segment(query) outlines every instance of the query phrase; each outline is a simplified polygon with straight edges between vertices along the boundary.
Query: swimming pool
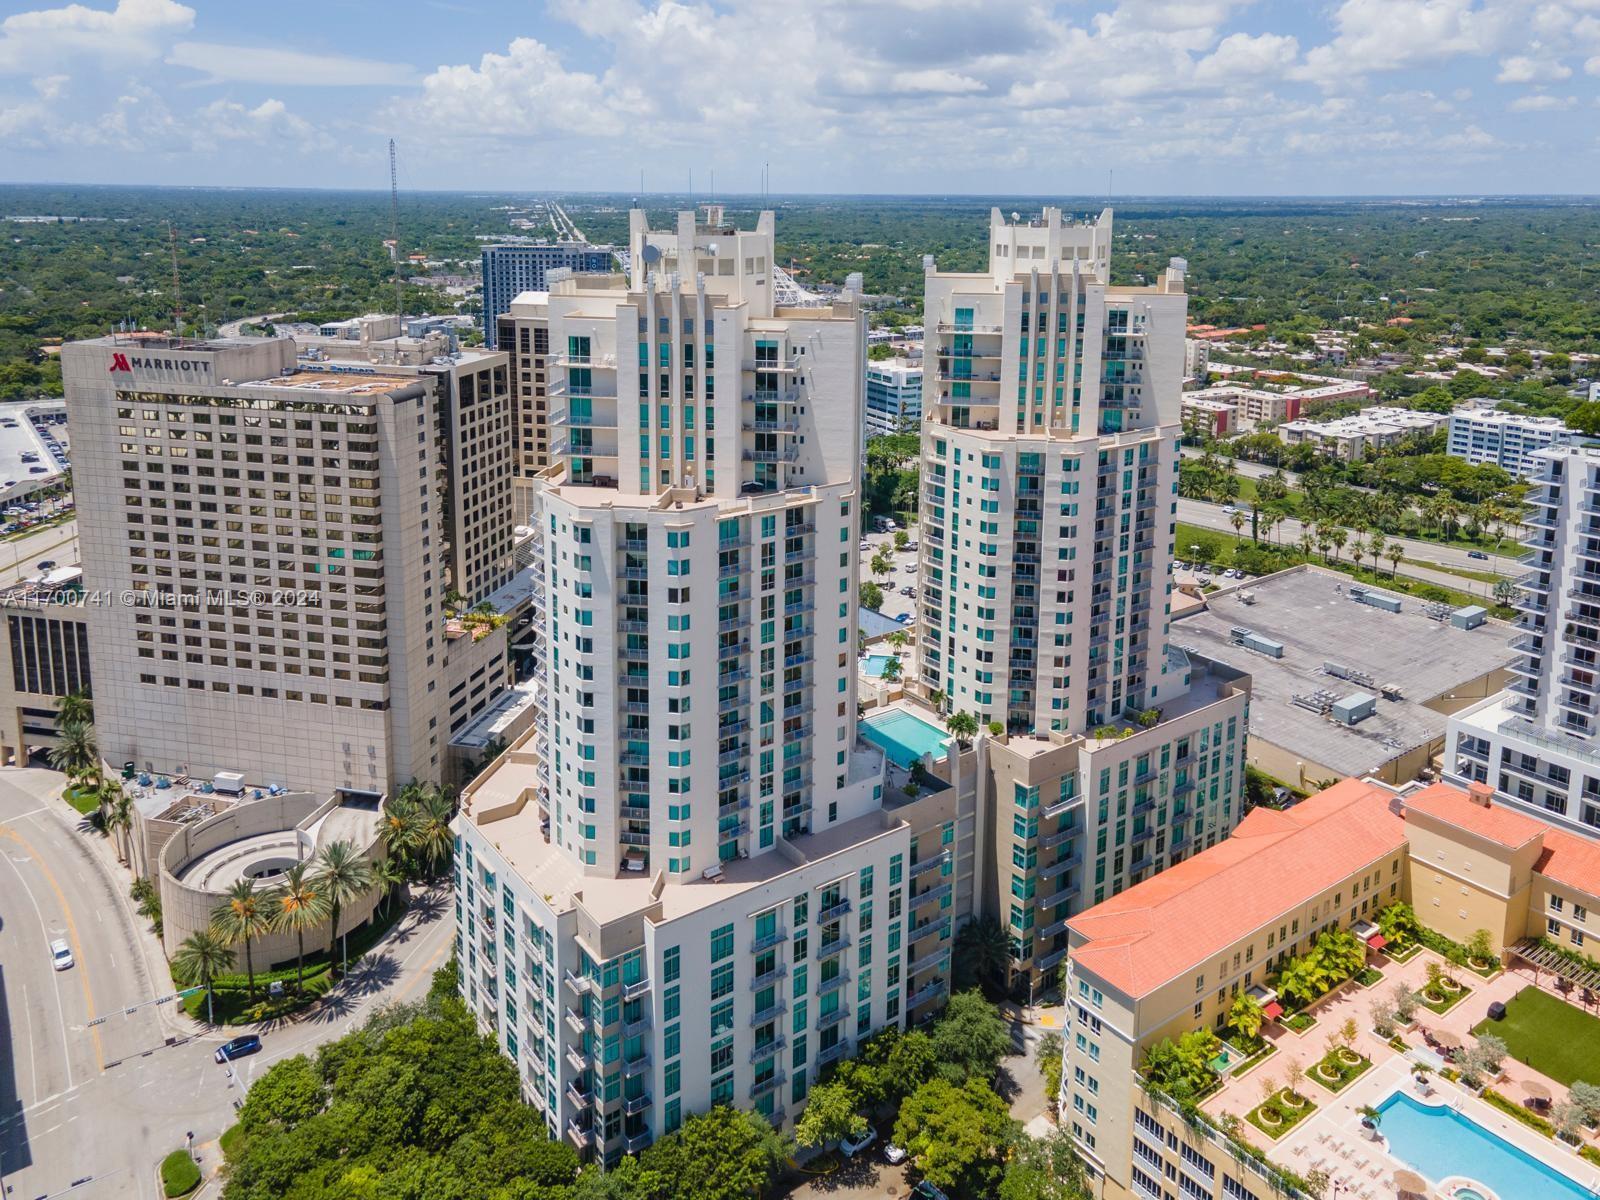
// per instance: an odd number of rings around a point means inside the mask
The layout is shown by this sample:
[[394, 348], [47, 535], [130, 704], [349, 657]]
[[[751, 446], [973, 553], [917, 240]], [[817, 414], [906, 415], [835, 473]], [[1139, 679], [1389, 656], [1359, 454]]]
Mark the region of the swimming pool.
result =
[[868, 677], [879, 678], [883, 676], [885, 667], [893, 656], [888, 654], [872, 653], [865, 656], [861, 661], [862, 670]]
[[1590, 1194], [1565, 1175], [1538, 1160], [1462, 1114], [1445, 1107], [1423, 1105], [1404, 1093], [1396, 1093], [1378, 1107], [1382, 1115], [1380, 1130], [1388, 1138], [1390, 1153], [1436, 1183], [1452, 1176], [1463, 1176], [1483, 1183], [1504, 1198], [1537, 1197], [1543, 1200], [1587, 1200]]
[[892, 762], [907, 770], [926, 753], [940, 754], [950, 738], [944, 731], [902, 709], [893, 711], [863, 721], [863, 733], [871, 741], [883, 748]]

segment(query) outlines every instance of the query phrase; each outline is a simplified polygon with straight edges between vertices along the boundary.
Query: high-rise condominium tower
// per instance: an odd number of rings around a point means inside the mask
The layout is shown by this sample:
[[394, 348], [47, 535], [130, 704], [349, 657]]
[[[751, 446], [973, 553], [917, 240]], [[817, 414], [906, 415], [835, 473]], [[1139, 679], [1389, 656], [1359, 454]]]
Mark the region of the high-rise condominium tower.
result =
[[971, 274], [927, 270], [917, 658], [922, 694], [943, 710], [968, 713], [1005, 736], [980, 744], [997, 807], [986, 904], [1011, 932], [1015, 972], [1026, 973], [1030, 992], [1049, 985], [1065, 951], [1066, 917], [1227, 834], [1241, 814], [1248, 678], [1169, 645], [1168, 628], [1186, 306], [1183, 260], [1175, 259], [1150, 287], [1111, 283], [1111, 212], [1088, 224], [1064, 225], [1059, 210], [1046, 208], [1041, 218], [1017, 224], [991, 214], [989, 270]]
[[1512, 665], [1508, 690], [1452, 716], [1446, 732], [1446, 776], [1462, 782], [1486, 782], [1511, 803], [1590, 837], [1600, 837], [1600, 448], [1552, 445], [1529, 453], [1531, 492], [1523, 564], [1532, 570], [1520, 580], [1518, 636], [1511, 644], [1521, 655]]
[[916, 914], [932, 925], [954, 902], [932, 871], [950, 872], [954, 792], [886, 809], [880, 753], [856, 741], [858, 471], [862, 450], [864, 316], [848, 292], [827, 308], [785, 309], [773, 304], [773, 214], [742, 230], [715, 208], [658, 232], [632, 214], [630, 277], [561, 277], [516, 307], [545, 336], [553, 462], [532, 491], [540, 612], [549, 646], [536, 726], [466, 790], [460, 828], [458, 939], [464, 997], [520, 1068], [529, 1101], [582, 1150], [614, 1158], [719, 1102], [755, 1108], [780, 1125], [799, 1110], [815, 1073], [870, 1033], [937, 999], [945, 976], [925, 973], [913, 994], [902, 940]]

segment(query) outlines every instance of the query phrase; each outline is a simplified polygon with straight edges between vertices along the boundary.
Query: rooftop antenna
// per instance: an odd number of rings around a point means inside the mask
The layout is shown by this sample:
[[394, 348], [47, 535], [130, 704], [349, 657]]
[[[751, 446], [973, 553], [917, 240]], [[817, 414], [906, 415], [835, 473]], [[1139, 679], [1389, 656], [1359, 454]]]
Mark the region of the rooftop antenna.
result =
[[181, 337], [183, 330], [183, 311], [181, 297], [180, 279], [175, 230], [172, 224], [168, 221], [169, 245], [172, 270], [174, 335]]
[[388, 145], [391, 182], [391, 236], [393, 244], [395, 311], [398, 320], [403, 321], [402, 283], [400, 271], [400, 261], [398, 235], [398, 203], [397, 158], [395, 139], [391, 138]]

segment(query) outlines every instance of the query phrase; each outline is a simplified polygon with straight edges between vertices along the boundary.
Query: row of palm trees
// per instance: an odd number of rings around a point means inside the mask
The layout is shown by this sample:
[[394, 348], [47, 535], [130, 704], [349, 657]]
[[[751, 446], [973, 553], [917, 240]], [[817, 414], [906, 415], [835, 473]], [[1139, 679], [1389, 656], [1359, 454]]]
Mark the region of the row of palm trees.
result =
[[390, 863], [373, 864], [349, 841], [337, 841], [323, 847], [313, 859], [296, 863], [285, 870], [279, 882], [263, 890], [253, 878], [235, 881], [213, 912], [210, 928], [189, 935], [172, 958], [177, 975], [207, 988], [209, 1009], [211, 983], [235, 965], [235, 946], [243, 946], [247, 978], [247, 997], [254, 998], [255, 988], [252, 943], [273, 932], [293, 932], [297, 945], [296, 991], [303, 989], [306, 934], [326, 924], [329, 928], [328, 953], [331, 959], [341, 938], [343, 912], [378, 887], [391, 887], [398, 873]]

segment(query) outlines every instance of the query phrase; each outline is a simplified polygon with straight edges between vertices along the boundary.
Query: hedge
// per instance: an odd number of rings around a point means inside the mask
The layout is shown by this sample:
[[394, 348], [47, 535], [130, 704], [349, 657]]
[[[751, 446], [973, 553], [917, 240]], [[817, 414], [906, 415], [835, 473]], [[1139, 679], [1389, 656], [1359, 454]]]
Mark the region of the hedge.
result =
[[1548, 1137], [1553, 1137], [1555, 1132], [1554, 1127], [1551, 1122], [1531, 1112], [1516, 1102], [1489, 1088], [1485, 1088], [1481, 1093], [1481, 1098], [1487, 1103]]

